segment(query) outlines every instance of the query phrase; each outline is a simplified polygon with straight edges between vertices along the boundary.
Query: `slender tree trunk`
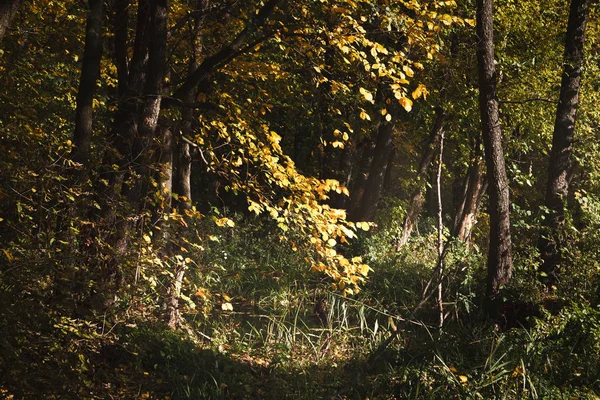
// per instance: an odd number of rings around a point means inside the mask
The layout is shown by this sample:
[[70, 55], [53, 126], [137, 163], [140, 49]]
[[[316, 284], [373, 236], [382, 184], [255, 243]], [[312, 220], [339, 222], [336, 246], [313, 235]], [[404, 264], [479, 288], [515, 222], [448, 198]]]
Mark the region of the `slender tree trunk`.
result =
[[501, 304], [498, 294], [502, 285], [507, 284], [512, 275], [512, 248], [510, 228], [509, 195], [509, 189], [506, 174], [499, 117], [498, 102], [496, 96], [496, 78], [493, 43], [493, 0], [477, 0], [477, 33], [479, 40], [477, 48], [479, 83], [479, 100], [489, 188], [490, 240], [487, 267], [487, 294], [489, 310], [491, 314], [497, 313]]
[[83, 164], [87, 166], [89, 158], [90, 145], [92, 136], [93, 120], [93, 100], [97, 81], [100, 71], [100, 65], [103, 47], [102, 33], [104, 13], [103, 0], [89, 0], [89, 9], [86, 27], [86, 35], [79, 88], [77, 98], [77, 102], [75, 120], [74, 143], [75, 147], [71, 158], [76, 162]]
[[0, 0], [0, 44], [2, 40], [16, 15], [24, 0]]
[[155, 236], [161, 244], [165, 244], [169, 237], [169, 223], [163, 217], [171, 212], [172, 197], [173, 189], [173, 179], [174, 159], [173, 150], [174, 144], [173, 135], [173, 131], [171, 127], [160, 124], [157, 132], [160, 139], [158, 176], [157, 178], [160, 194], [157, 200], [161, 203], [154, 212], [155, 217], [157, 232]]
[[432, 163], [435, 152], [444, 131], [444, 123], [447, 116], [443, 109], [437, 107], [436, 115], [429, 139], [421, 159], [416, 179], [416, 187], [411, 194], [406, 215], [404, 219], [402, 232], [396, 248], [398, 250], [406, 244], [417, 222], [418, 217], [422, 209], [424, 201], [423, 195], [424, 185], [427, 179], [429, 168]]
[[444, 251], [443, 227], [443, 208], [441, 188], [441, 178], [443, 167], [444, 134], [442, 129], [440, 140], [439, 149], [438, 166], [436, 176], [437, 208], [438, 252], [439, 262], [438, 271], [439, 280], [437, 294], [437, 302], [439, 314], [439, 326], [440, 332], [443, 327], [444, 319], [443, 296], [443, 285], [444, 263], [443, 255]]
[[167, 299], [167, 310], [166, 319], [168, 326], [172, 329], [177, 329], [181, 323], [181, 316], [179, 310], [179, 298], [180, 298], [183, 279], [185, 272], [185, 265], [178, 265], [175, 271], [175, 275], [174, 284], [168, 288]]
[[465, 188], [461, 204], [457, 212], [453, 231], [453, 235], [459, 240], [464, 242], [468, 242], [472, 229], [476, 222], [480, 201], [486, 187], [484, 176], [484, 166], [478, 155], [476, 155], [468, 169], [468, 173], [465, 185]]
[[558, 280], [558, 270], [561, 259], [561, 253], [564, 246], [563, 235], [563, 230], [565, 222], [565, 203], [569, 190], [569, 181], [568, 177], [571, 164], [572, 148], [574, 137], [577, 111], [579, 103], [579, 94], [582, 78], [582, 71], [584, 63], [584, 49], [585, 29], [591, 0], [571, 0], [569, 17], [566, 35], [562, 79], [559, 100], [557, 108], [550, 158], [545, 204], [550, 213], [544, 222], [548, 232], [541, 235], [539, 246], [543, 262], [541, 270], [547, 274], [546, 284], [551, 288]]
[[383, 186], [389, 152], [392, 140], [394, 129], [394, 124], [382, 120], [378, 133], [372, 161], [361, 202], [353, 218], [355, 221], [372, 221], [375, 215], [377, 209], [377, 205]]

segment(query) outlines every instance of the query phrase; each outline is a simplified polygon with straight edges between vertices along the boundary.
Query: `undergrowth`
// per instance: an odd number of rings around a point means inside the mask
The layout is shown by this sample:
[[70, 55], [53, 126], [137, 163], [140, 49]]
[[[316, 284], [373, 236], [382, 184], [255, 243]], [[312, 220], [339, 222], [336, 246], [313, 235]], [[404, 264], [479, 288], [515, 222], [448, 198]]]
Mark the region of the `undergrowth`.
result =
[[[446, 273], [443, 283], [445, 322], [442, 330], [437, 327], [438, 312], [433, 300], [421, 301], [437, 260], [434, 234], [424, 233], [399, 252], [390, 252], [391, 228], [365, 234], [353, 248], [341, 250], [361, 254], [374, 270], [360, 294], [348, 298], [330, 290], [327, 281], [312, 274], [304, 255], [278, 239], [278, 231], [261, 221], [232, 216], [237, 226], [224, 232], [208, 224], [201, 228], [213, 238], [205, 243], [203, 250], [190, 255], [181, 298], [182, 329], [171, 331], [161, 320], [161, 286], [169, 277], [156, 279], [154, 294], [140, 299], [135, 288], [105, 311], [92, 317], [77, 314], [76, 299], [56, 299], [55, 304], [47, 301], [53, 296], [42, 282], [10, 282], [4, 272], [1, 282], [2, 308], [0, 350], [0, 387], [5, 398], [226, 399], [511, 399], [598, 398], [600, 391], [600, 315], [597, 295], [571, 286], [548, 297], [531, 280], [536, 274], [534, 257], [517, 258], [518, 277], [507, 291], [505, 323], [489, 321], [481, 311], [485, 258], [475, 242], [469, 246], [451, 242], [445, 261]], [[580, 259], [579, 270], [588, 279], [598, 279], [597, 275], [585, 270], [593, 260]], [[29, 258], [27, 269], [44, 268]], [[141, 278], [139, 285], [151, 285]]]

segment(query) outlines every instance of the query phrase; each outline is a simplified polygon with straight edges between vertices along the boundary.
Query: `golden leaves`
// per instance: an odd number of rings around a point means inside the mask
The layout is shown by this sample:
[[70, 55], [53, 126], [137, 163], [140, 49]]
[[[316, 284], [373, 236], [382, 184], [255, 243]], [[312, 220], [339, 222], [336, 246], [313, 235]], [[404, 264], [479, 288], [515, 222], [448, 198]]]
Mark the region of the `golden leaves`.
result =
[[222, 227], [226, 226], [230, 227], [234, 227], [235, 226], [235, 222], [234, 221], [230, 219], [225, 217], [221, 218], [216, 218], [215, 216], [215, 222], [217, 226]]
[[412, 92], [412, 96], [415, 100], [422, 96], [423, 96], [424, 99], [426, 99], [426, 97], [429, 93], [426, 88], [425, 85], [421, 84], [419, 84], [417, 88]]
[[410, 112], [412, 109], [413, 101], [406, 97], [401, 97], [403, 98], [398, 99], [399, 104], [408, 112]]
[[369, 91], [361, 87], [360, 89], [359, 87], [359, 91], [367, 101], [373, 103], [374, 105], [374, 99], [373, 94]]

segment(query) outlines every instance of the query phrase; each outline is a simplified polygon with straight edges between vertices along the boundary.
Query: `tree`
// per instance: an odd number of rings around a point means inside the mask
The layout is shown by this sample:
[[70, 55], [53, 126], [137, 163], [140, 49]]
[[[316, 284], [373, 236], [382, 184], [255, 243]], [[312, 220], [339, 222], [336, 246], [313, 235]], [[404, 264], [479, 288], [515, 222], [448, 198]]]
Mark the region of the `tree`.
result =
[[433, 123], [428, 141], [422, 153], [422, 157], [418, 168], [416, 180], [417, 184], [413, 191], [409, 200], [409, 205], [403, 223], [402, 233], [397, 245], [397, 251], [407, 243], [416, 224], [424, 203], [423, 193], [424, 189], [424, 184], [428, 176], [429, 169], [432, 164], [436, 150], [444, 133], [445, 128], [444, 124], [448, 114], [441, 107], [437, 107], [435, 113], [435, 118]]
[[569, 191], [569, 179], [577, 113], [584, 61], [584, 44], [586, 24], [590, 6], [590, 0], [571, 0], [568, 24], [566, 33], [561, 88], [557, 107], [548, 172], [548, 177], [545, 200], [545, 205], [549, 213], [546, 217], [544, 224], [547, 229], [539, 239], [539, 248], [542, 258], [541, 270], [547, 275], [546, 284], [551, 287], [558, 282], [558, 269], [562, 259], [561, 255], [564, 246], [565, 204]]
[[477, 50], [479, 85], [479, 100], [481, 120], [488, 180], [489, 199], [488, 210], [490, 217], [490, 230], [489, 249], [487, 265], [487, 294], [491, 313], [497, 312], [499, 288], [509, 281], [512, 275], [512, 248], [510, 228], [510, 213], [509, 190], [505, 167], [498, 107], [498, 101], [496, 97], [496, 75], [494, 57], [493, 24], [493, 0], [477, 0], [477, 18], [476, 27], [479, 40]]
[[93, 121], [93, 100], [98, 77], [100, 72], [100, 65], [103, 49], [102, 31], [103, 27], [104, 9], [104, 5], [102, 0], [91, 0], [88, 2], [89, 8], [86, 30], [85, 48], [82, 60], [81, 75], [77, 98], [77, 103], [75, 119], [74, 144], [74, 148], [72, 158], [75, 162], [81, 163], [87, 166], [92, 135]]
[[476, 221], [481, 199], [487, 188], [487, 183], [484, 178], [484, 168], [480, 153], [480, 140], [476, 140], [474, 153], [471, 159], [464, 185], [463, 193], [455, 218], [453, 230], [453, 234], [458, 240], [468, 242], [473, 227]]
[[23, 0], [0, 0], [0, 44], [5, 35], [17, 13], [23, 2]]

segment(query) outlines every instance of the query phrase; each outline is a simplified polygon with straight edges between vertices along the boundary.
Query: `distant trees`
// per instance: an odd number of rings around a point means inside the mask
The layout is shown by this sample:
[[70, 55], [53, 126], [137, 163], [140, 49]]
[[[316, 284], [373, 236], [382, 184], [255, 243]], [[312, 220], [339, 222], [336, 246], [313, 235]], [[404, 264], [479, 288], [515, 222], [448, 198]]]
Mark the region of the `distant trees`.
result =
[[[386, 220], [382, 205], [393, 204], [396, 236], [388, 241], [399, 250], [417, 231], [419, 214], [428, 202], [441, 209], [439, 234], [467, 242], [481, 206], [486, 199], [489, 217], [488, 298], [495, 299], [512, 275], [512, 254], [509, 185], [517, 185], [527, 165], [531, 177], [524, 180], [542, 198], [534, 178], [545, 174], [536, 163], [543, 151], [540, 126], [504, 130], [513, 133], [503, 144], [501, 126], [546, 123], [531, 103], [545, 96], [514, 100], [507, 97], [540, 89], [542, 82], [525, 89], [514, 83], [522, 70], [535, 70], [540, 57], [530, 49], [537, 36], [523, 22], [506, 34], [509, 39], [494, 52], [492, 0], [477, 0], [477, 9], [459, 9], [453, 2], [325, 1], [232, 1], [126, 0], [51, 3], [43, 14], [44, 2], [11, 0], [0, 2], [0, 39], [7, 48], [0, 59], [2, 86], [7, 88], [1, 102], [2, 126], [15, 143], [52, 147], [53, 156], [73, 170], [80, 168], [86, 179], [71, 179], [65, 186], [90, 200], [81, 210], [69, 209], [86, 228], [78, 231], [89, 259], [100, 259], [116, 277], [123, 273], [129, 255], [139, 241], [164, 258], [180, 256], [196, 243], [185, 237], [195, 218], [212, 215], [217, 226], [235, 226], [231, 213], [253, 214], [271, 220], [289, 246], [306, 248], [311, 267], [331, 277], [333, 286], [348, 294], [357, 292], [369, 269], [358, 257], [346, 257], [344, 247], [360, 231], [376, 226], [364, 222]], [[539, 245], [549, 285], [556, 283], [561, 251], [576, 116], [584, 58], [583, 41], [590, 0], [573, 0], [567, 29], [560, 100], [557, 109], [545, 202], [549, 213]], [[166, 293], [169, 324], [176, 327], [178, 300], [184, 269], [169, 265], [172, 282]], [[444, 208], [424, 196], [432, 181], [430, 172], [443, 135], [445, 139], [445, 158], [439, 162], [439, 186], [445, 202]], [[27, 27], [19, 37], [4, 34], [22, 4], [22, 21]], [[539, 200], [520, 197], [513, 204], [540, 206]], [[518, 59], [523, 48], [529, 52], [526, 60]], [[498, 97], [506, 96], [502, 114]], [[25, 200], [14, 198], [11, 208]], [[538, 134], [534, 140], [518, 136]], [[474, 78], [477, 58], [478, 83]], [[476, 42], [471, 28], [476, 24]]]

